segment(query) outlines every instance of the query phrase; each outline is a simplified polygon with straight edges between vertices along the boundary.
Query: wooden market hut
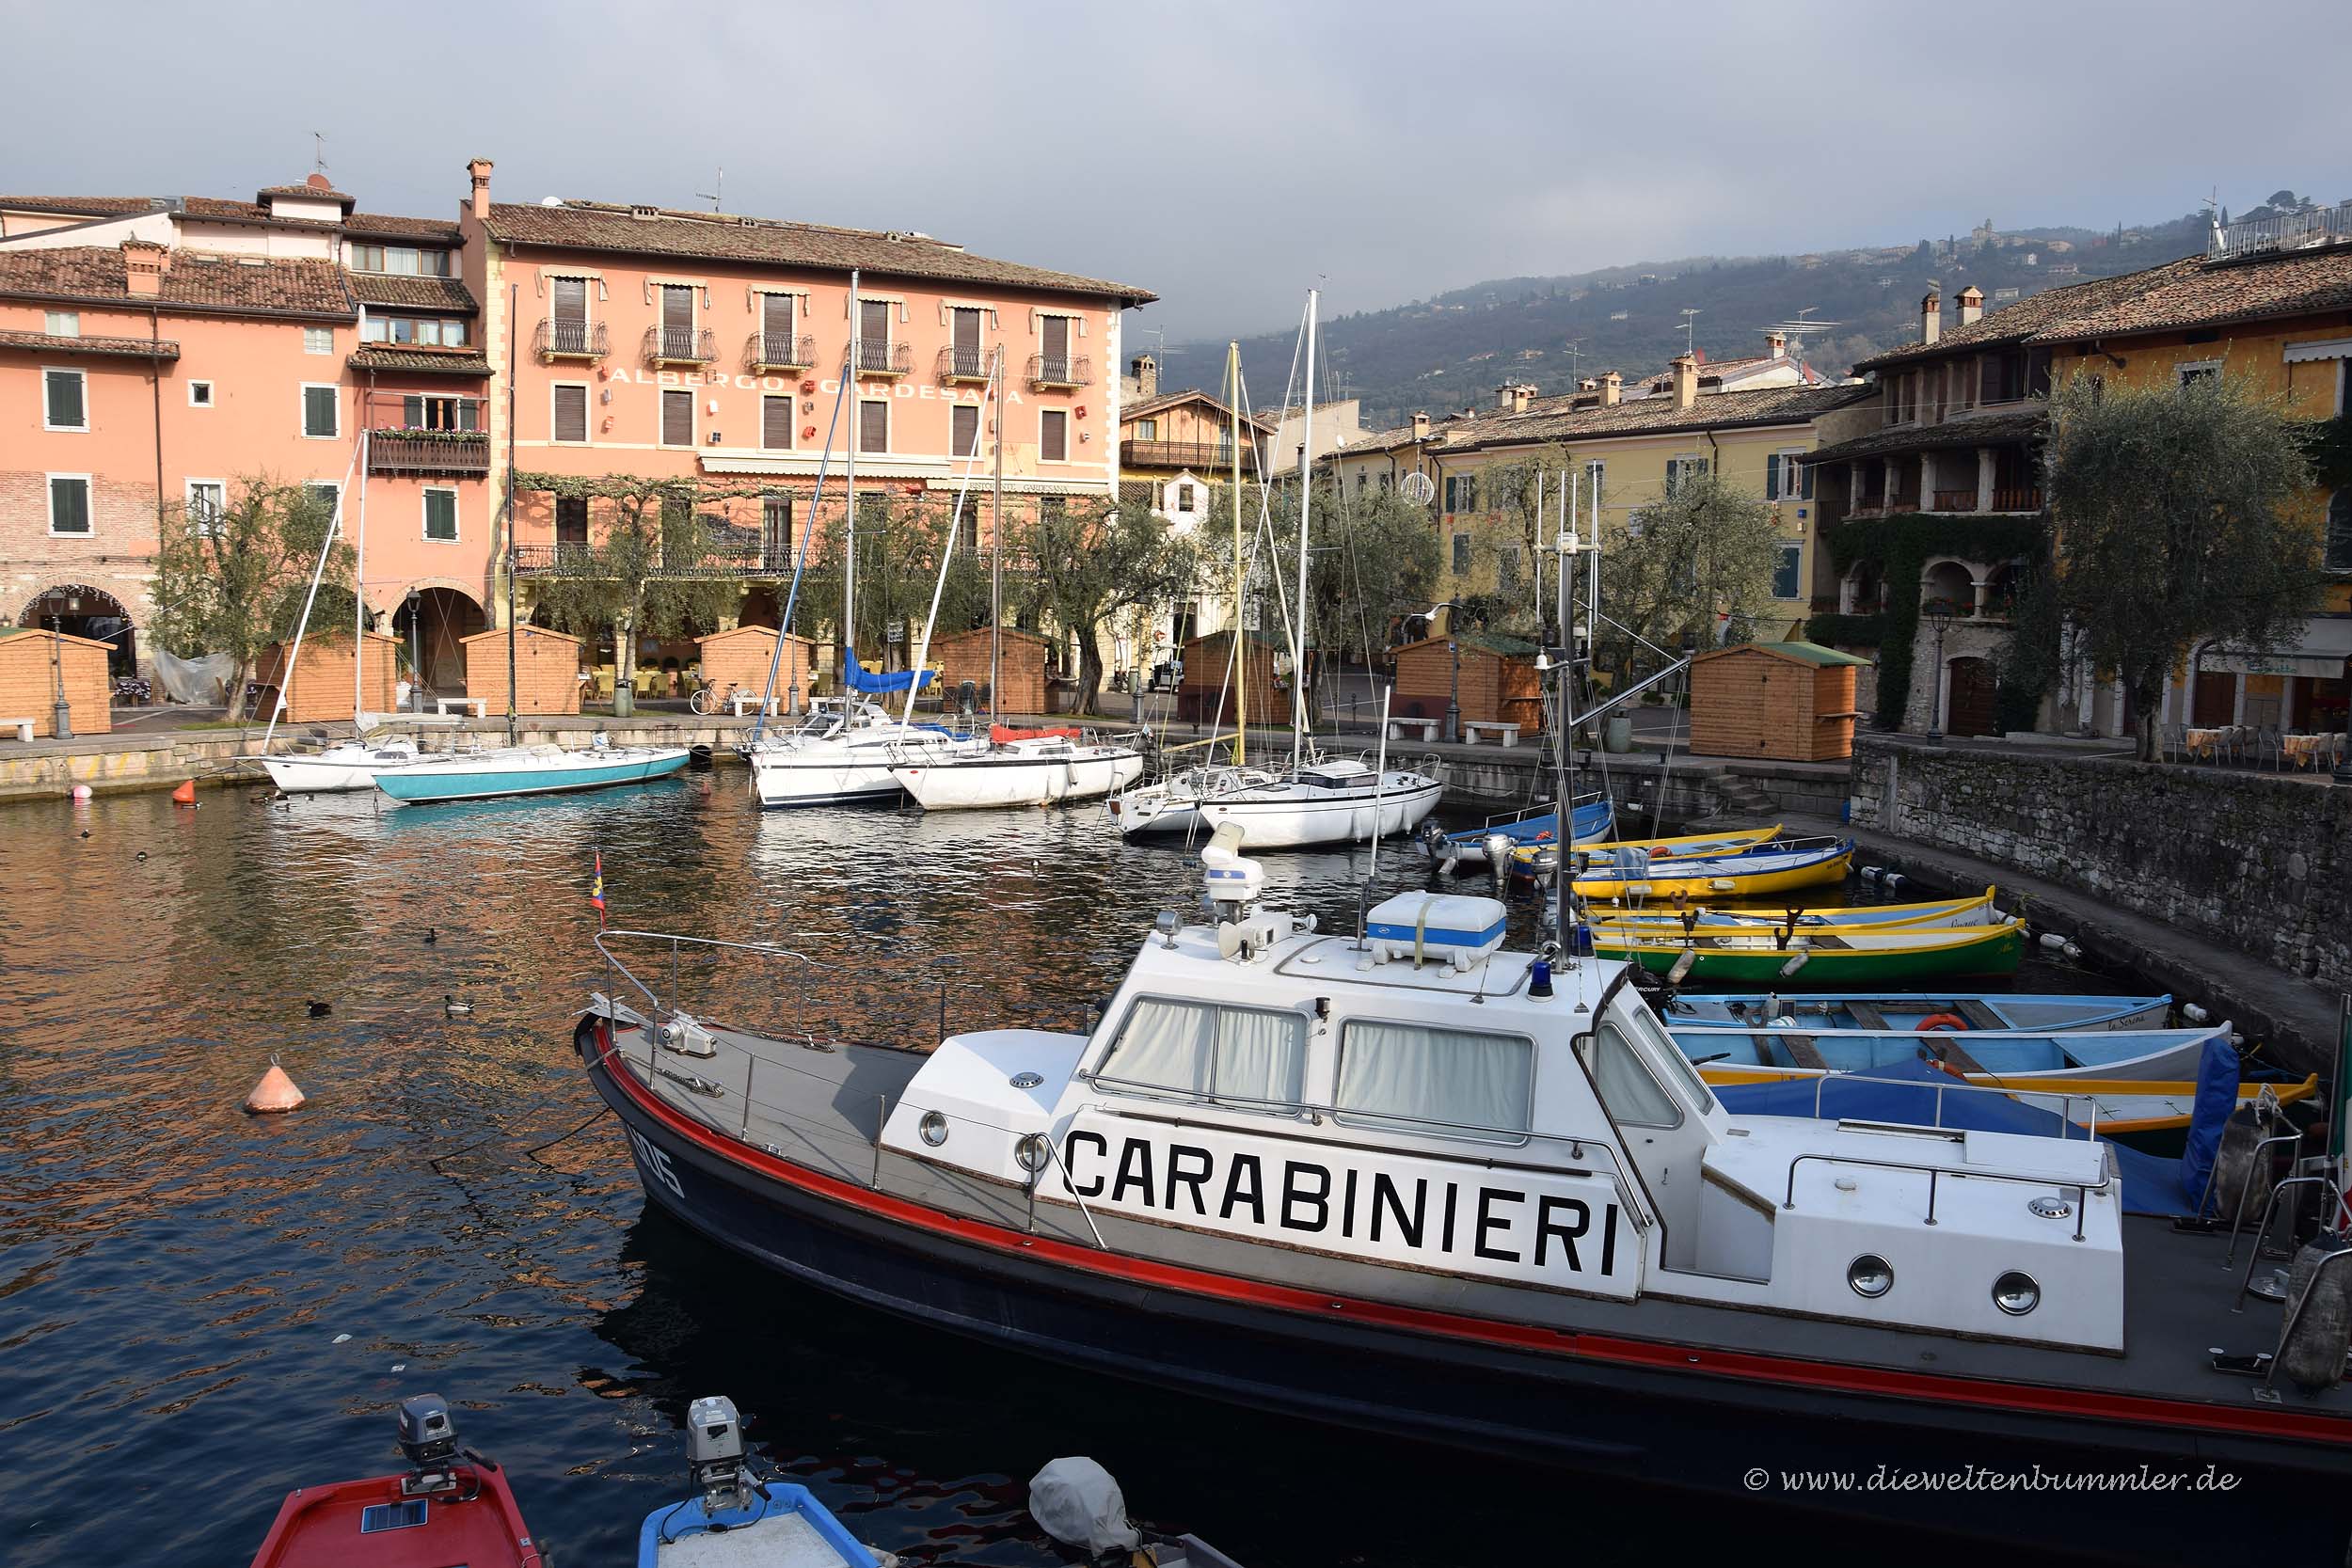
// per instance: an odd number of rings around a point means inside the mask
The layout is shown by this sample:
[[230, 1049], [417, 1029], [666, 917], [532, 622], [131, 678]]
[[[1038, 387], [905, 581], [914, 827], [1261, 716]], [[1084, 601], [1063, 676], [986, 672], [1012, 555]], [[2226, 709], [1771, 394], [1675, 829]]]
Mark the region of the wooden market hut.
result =
[[[1007, 626], [995, 629], [997, 674], [1002, 687], [993, 705], [993, 711], [1009, 715], [1041, 715], [1048, 712], [1047, 680], [1048, 639], [1033, 631]], [[971, 681], [981, 696], [981, 707], [991, 707], [987, 695], [990, 679], [992, 628], [984, 626], [933, 640], [929, 652], [940, 671], [940, 698], [951, 707], [956, 704], [961, 682]]]
[[1179, 721], [1199, 723], [1226, 724], [1233, 721], [1235, 705], [1234, 685], [1246, 683], [1246, 716], [1250, 724], [1289, 724], [1292, 713], [1290, 693], [1275, 687], [1275, 646], [1258, 633], [1244, 633], [1241, 668], [1232, 671], [1232, 631], [1225, 630], [1191, 639], [1183, 645], [1183, 674], [1178, 688], [1176, 712]]
[[[516, 696], [514, 709], [517, 714], [578, 714], [581, 707], [581, 639], [529, 624], [516, 627], [515, 643]], [[506, 629], [493, 628], [463, 638], [467, 697], [484, 699], [485, 716], [502, 717], [508, 706], [508, 653]]]
[[[110, 733], [109, 643], [39, 627], [0, 627], [0, 718], [32, 720], [34, 736], [53, 736], [56, 704], [61, 681], [68, 706], [69, 721], [74, 736]], [[14, 740], [15, 730], [5, 731], [5, 738]]]
[[1734, 644], [1694, 657], [1690, 671], [1690, 747], [1694, 753], [1808, 762], [1847, 760], [1851, 754], [1856, 718], [1855, 673], [1867, 660], [1804, 641]]
[[779, 713], [803, 711], [810, 695], [814, 640], [794, 633], [786, 637], [782, 660], [776, 658], [778, 633], [774, 627], [747, 625], [695, 639], [702, 676], [716, 693], [724, 694], [730, 687], [755, 696], [766, 690], [773, 666], [777, 709]]
[[1393, 716], [1442, 720], [1455, 690], [1454, 654], [1449, 643], [1458, 643], [1460, 666], [1458, 686], [1460, 717], [1464, 722], [1509, 722], [1522, 724], [1524, 734], [1534, 735], [1544, 727], [1544, 705], [1534, 643], [1483, 631], [1465, 631], [1456, 638], [1436, 635], [1394, 649], [1395, 687], [1391, 707]]
[[365, 633], [361, 689], [355, 691], [352, 633], [338, 633], [320, 632], [305, 637], [290, 672], [287, 666], [290, 644], [272, 645], [258, 664], [252, 680], [266, 691], [254, 716], [266, 721], [272, 706], [266, 692], [282, 687], [285, 699], [285, 722], [305, 723], [352, 720], [355, 694], [359, 696], [366, 712], [381, 714], [396, 711], [399, 639], [377, 632]]

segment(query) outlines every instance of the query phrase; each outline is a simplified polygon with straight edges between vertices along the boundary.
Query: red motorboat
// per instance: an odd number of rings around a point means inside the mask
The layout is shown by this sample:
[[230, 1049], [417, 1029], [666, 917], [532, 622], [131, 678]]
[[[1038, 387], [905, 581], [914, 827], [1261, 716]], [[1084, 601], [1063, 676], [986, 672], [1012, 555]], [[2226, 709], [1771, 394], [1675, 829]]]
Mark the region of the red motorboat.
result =
[[398, 1412], [399, 1445], [411, 1468], [403, 1474], [298, 1488], [285, 1498], [253, 1562], [253, 1568], [442, 1568], [460, 1562], [470, 1568], [541, 1568], [541, 1556], [500, 1467], [460, 1445], [449, 1407], [438, 1396], [425, 1395], [404, 1401]]

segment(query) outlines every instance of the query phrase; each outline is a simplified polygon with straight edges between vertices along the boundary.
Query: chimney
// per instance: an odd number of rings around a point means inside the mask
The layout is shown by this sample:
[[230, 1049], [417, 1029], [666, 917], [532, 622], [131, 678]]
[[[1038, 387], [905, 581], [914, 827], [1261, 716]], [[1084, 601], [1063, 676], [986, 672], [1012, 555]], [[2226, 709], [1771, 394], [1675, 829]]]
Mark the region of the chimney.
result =
[[489, 184], [494, 165], [490, 159], [476, 158], [469, 162], [468, 166], [470, 182], [470, 214], [476, 222], [486, 220], [489, 208]]
[[1785, 358], [1787, 350], [1787, 341], [1785, 333], [1772, 331], [1766, 335], [1769, 357], [1777, 360]]
[[1497, 388], [1497, 408], [1499, 412], [1511, 413], [1518, 411], [1517, 405], [1517, 387], [1513, 384], [1501, 384]]
[[1413, 441], [1423, 442], [1429, 439], [1431, 428], [1431, 419], [1426, 411], [1416, 411], [1412, 416], [1411, 425]]
[[1982, 318], [1984, 295], [1979, 288], [1972, 284], [1963, 290], [1958, 296], [1958, 325], [1964, 327], [1974, 325]]
[[1676, 357], [1672, 362], [1673, 393], [1677, 410], [1687, 410], [1692, 407], [1697, 397], [1698, 376], [1697, 361], [1694, 356], [1688, 354]]
[[156, 242], [141, 240], [127, 240], [121, 245], [125, 262], [127, 291], [133, 297], [153, 297], [159, 294], [161, 279], [169, 270], [170, 253], [167, 247]]
[[1934, 344], [1940, 339], [1940, 295], [1931, 289], [1922, 299], [1920, 309], [1920, 340], [1923, 344]]
[[1615, 406], [1620, 404], [1622, 393], [1622, 378], [1620, 372], [1613, 370], [1603, 374], [1599, 382], [1602, 406]]
[[1131, 372], [1136, 384], [1136, 394], [1139, 399], [1150, 399], [1157, 396], [1157, 371], [1155, 358], [1147, 353], [1136, 356], [1131, 363]]

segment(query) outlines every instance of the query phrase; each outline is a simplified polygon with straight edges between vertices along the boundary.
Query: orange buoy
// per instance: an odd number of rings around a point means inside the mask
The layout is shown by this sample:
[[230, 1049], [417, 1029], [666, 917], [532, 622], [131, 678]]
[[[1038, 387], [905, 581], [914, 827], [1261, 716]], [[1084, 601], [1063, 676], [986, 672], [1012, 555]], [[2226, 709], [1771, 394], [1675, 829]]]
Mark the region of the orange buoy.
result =
[[194, 804], [196, 798], [196, 783], [191, 779], [183, 783], [172, 791], [171, 799], [176, 804]]
[[304, 1104], [306, 1098], [272, 1055], [270, 1065], [245, 1101], [245, 1109], [253, 1114], [269, 1114], [290, 1112]]

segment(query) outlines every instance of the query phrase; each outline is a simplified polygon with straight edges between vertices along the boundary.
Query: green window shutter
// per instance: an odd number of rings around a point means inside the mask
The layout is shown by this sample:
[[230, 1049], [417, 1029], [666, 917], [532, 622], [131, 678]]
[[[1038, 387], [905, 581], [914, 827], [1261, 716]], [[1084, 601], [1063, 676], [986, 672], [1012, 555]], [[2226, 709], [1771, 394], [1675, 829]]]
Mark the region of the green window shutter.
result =
[[52, 506], [51, 531], [59, 534], [87, 534], [90, 532], [88, 481], [77, 478], [53, 478], [50, 483]]
[[304, 433], [306, 436], [333, 437], [339, 434], [339, 395], [336, 387], [309, 387], [304, 389]]
[[1768, 454], [1766, 497], [1767, 500], [1776, 500], [1782, 498], [1782, 480], [1783, 459], [1780, 453]]
[[1815, 493], [1815, 466], [1807, 462], [1801, 467], [1800, 499], [1805, 501], [1813, 501]]
[[434, 489], [424, 492], [424, 532], [427, 540], [437, 542], [455, 542], [458, 537], [456, 497], [454, 491]]
[[78, 373], [68, 371], [50, 371], [45, 377], [48, 425], [58, 428], [83, 429], [87, 425], [84, 378]]

